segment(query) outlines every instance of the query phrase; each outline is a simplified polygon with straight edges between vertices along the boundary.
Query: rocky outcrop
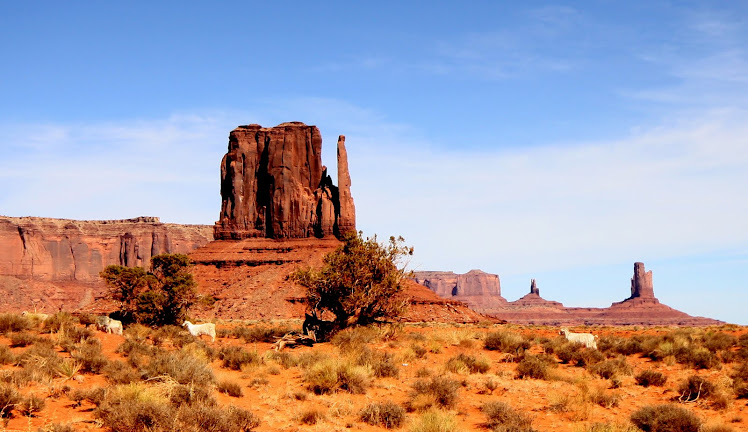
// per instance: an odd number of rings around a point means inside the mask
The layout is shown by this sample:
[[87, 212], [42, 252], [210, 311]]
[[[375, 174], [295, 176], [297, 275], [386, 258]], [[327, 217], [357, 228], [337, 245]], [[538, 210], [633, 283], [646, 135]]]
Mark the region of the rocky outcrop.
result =
[[428, 288], [441, 297], [464, 302], [477, 312], [484, 313], [492, 313], [498, 308], [503, 307], [507, 302], [501, 295], [500, 281], [498, 275], [486, 273], [479, 270], [472, 270], [464, 274], [459, 274], [449, 271], [424, 271], [414, 272], [413, 277], [416, 282]]
[[[190, 256], [195, 264], [192, 271], [201, 292], [216, 300], [212, 307], [192, 310], [191, 314], [202, 318], [243, 319], [277, 319], [300, 318], [304, 316], [305, 306], [302, 301], [306, 289], [287, 278], [292, 271], [305, 266], [318, 267], [322, 265], [324, 256], [343, 244], [335, 238], [283, 239], [249, 238], [240, 240], [217, 240], [193, 251]], [[403, 295], [411, 304], [403, 319], [407, 321], [477, 322], [493, 320], [476, 312], [459, 301], [443, 299], [428, 289], [406, 279]]]
[[238, 127], [230, 133], [228, 151], [221, 163], [221, 190], [222, 202], [220, 218], [216, 223], [214, 234], [216, 239], [239, 239], [263, 237], [277, 239], [340, 236], [347, 231], [355, 230], [355, 211], [351, 194], [345, 139], [342, 135], [338, 141], [338, 180], [341, 188], [334, 186], [331, 179], [321, 161], [322, 139], [318, 128], [298, 122], [288, 122], [269, 129], [256, 124]]
[[163, 253], [186, 253], [212, 240], [212, 227], [204, 225], [188, 225], [164, 224], [156, 217], [143, 217], [121, 220], [87, 221], [30, 217], [0, 217], [0, 309], [7, 310], [22, 309], [44, 304], [54, 310], [61, 305], [77, 308], [93, 300], [103, 288], [98, 275], [103, 268], [111, 264], [148, 267], [151, 256]]
[[[609, 308], [590, 308], [566, 307], [561, 303], [547, 300], [542, 298], [535, 279], [531, 280], [530, 292], [516, 301], [497, 303], [493, 302], [494, 294], [483, 294], [484, 299], [473, 297], [464, 298], [467, 304], [474, 309], [512, 323], [542, 325], [642, 325], [646, 326], [663, 325], [700, 326], [721, 324], [721, 321], [700, 317], [694, 317], [660, 303], [654, 295], [652, 276], [652, 271], [645, 271], [644, 263], [636, 262], [634, 268], [634, 275], [631, 280], [631, 296], [622, 302], [614, 303]], [[451, 272], [418, 272], [416, 281], [431, 289], [444, 298], [456, 298], [452, 293], [458, 292], [458, 276]], [[492, 302], [492, 308], [483, 307], [488, 302]], [[474, 294], [482, 291], [473, 289]]]

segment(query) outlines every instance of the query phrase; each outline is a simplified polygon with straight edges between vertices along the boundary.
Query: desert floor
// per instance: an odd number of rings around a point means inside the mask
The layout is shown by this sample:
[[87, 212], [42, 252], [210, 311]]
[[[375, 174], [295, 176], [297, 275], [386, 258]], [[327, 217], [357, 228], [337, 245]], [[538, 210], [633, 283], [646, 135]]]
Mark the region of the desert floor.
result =
[[[705, 430], [724, 431], [748, 430], [748, 412], [740, 369], [748, 358], [748, 329], [736, 326], [713, 328], [636, 328], [580, 327], [571, 330], [589, 332], [598, 336], [598, 351], [568, 344], [554, 327], [499, 325], [400, 324], [344, 332], [330, 342], [275, 351], [271, 341], [288, 330], [300, 328], [299, 322], [217, 322], [218, 337], [214, 343], [206, 336], [196, 339], [178, 326], [155, 330], [136, 325], [126, 328], [124, 336], [98, 332], [87, 317], [54, 316], [47, 324], [2, 314], [0, 320], [0, 358], [2, 362], [0, 404], [13, 389], [18, 395], [2, 410], [5, 431], [60, 431], [147, 430], [136, 422], [128, 426], [127, 412], [113, 422], [105, 417], [122, 406], [112, 399], [127, 393], [148, 394], [174, 412], [184, 409], [173, 396], [177, 388], [204, 389], [207, 394], [201, 403], [225, 410], [231, 405], [250, 411], [259, 421], [255, 431], [382, 431], [385, 427], [364, 422], [360, 412], [371, 404], [391, 402], [403, 409], [404, 417], [396, 430], [425, 431], [424, 416], [435, 412], [447, 431], [487, 430], [487, 416], [480, 408], [489, 402], [505, 402], [538, 431], [636, 431], [629, 419], [634, 412], [648, 405], [673, 404], [687, 409], [704, 422]], [[642, 371], [658, 371], [668, 379], [663, 385], [645, 387], [636, 383]], [[694, 375], [706, 380], [710, 391], [684, 394], [684, 383]], [[207, 373], [190, 382], [188, 370], [205, 366]], [[45, 401], [38, 411], [29, 402], [32, 395]], [[432, 382], [448, 383], [434, 392], [425, 391]], [[158, 359], [166, 359], [161, 366], [154, 366]], [[526, 377], [518, 377], [523, 364]]]

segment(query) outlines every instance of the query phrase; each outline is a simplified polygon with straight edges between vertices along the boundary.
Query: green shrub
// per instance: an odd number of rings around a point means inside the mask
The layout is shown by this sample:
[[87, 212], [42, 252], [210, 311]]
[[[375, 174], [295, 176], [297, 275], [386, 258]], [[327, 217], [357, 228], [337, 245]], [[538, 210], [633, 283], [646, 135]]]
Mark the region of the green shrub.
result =
[[645, 370], [635, 376], [635, 379], [638, 385], [645, 387], [653, 386], [660, 387], [664, 385], [667, 380], [666, 376], [660, 372], [651, 370]]
[[334, 392], [339, 389], [356, 394], [364, 394], [369, 385], [369, 377], [366, 368], [360, 366], [356, 366], [348, 362], [341, 362], [336, 360], [328, 359], [312, 364], [304, 374], [303, 378], [309, 390], [317, 394], [325, 394]]
[[487, 334], [484, 340], [484, 348], [488, 350], [494, 350], [506, 353], [518, 354], [531, 347], [531, 342], [520, 334], [507, 331], [497, 331]]
[[732, 375], [733, 381], [733, 388], [737, 397], [740, 398], [748, 398], [748, 362], [744, 362], [735, 369]]
[[102, 354], [100, 343], [84, 343], [77, 349], [71, 353], [71, 357], [79, 362], [81, 366], [81, 372], [100, 373], [109, 362], [107, 358]]
[[550, 379], [550, 373], [549, 368], [557, 365], [546, 355], [542, 354], [538, 356], [535, 355], [525, 354], [518, 364], [517, 367], [517, 378]]
[[400, 406], [390, 401], [382, 403], [372, 403], [363, 408], [360, 413], [359, 416], [362, 421], [371, 425], [380, 426], [389, 429], [399, 428], [403, 423], [405, 419], [405, 410]]
[[155, 430], [169, 430], [168, 427], [174, 424], [176, 411], [172, 409], [168, 401], [153, 390], [141, 385], [132, 385], [121, 387], [116, 387], [105, 397], [93, 412], [94, 417], [100, 420], [104, 427], [114, 432], [143, 432]]
[[462, 353], [461, 353], [456, 356], [449, 359], [446, 364], [447, 371], [448, 370], [455, 373], [466, 371], [470, 373], [479, 373], [484, 374], [490, 369], [490, 365], [486, 359]]
[[606, 360], [592, 365], [587, 368], [590, 372], [599, 376], [602, 378], [609, 379], [615, 376], [626, 375], [631, 375], [633, 372], [633, 368], [629, 365], [624, 357], [618, 357], [620, 358]]
[[562, 363], [568, 364], [572, 364], [579, 367], [584, 367], [604, 360], [605, 356], [600, 351], [593, 349], [587, 349], [583, 344], [576, 342], [570, 342], [560, 345], [554, 352]]
[[481, 410], [486, 416], [486, 421], [485, 426], [493, 431], [500, 432], [534, 432], [532, 425], [532, 421], [530, 417], [517, 411], [507, 404], [503, 402], [492, 401], [486, 403], [481, 406]]
[[634, 412], [631, 416], [631, 422], [645, 432], [698, 432], [701, 425], [701, 420], [689, 411], [678, 406], [665, 404], [667, 405], [647, 406], [642, 408]]
[[171, 353], [165, 352], [160, 353], [155, 357], [143, 368], [142, 373], [143, 378], [150, 379], [158, 378], [164, 376], [168, 376], [172, 378], [177, 382], [181, 384], [190, 384], [198, 386], [204, 386], [214, 383], [214, 375], [209, 365], [205, 361], [183, 352], [179, 351]]
[[457, 423], [455, 417], [451, 414], [435, 410], [429, 410], [421, 415], [414, 423], [410, 429], [410, 432], [453, 432], [457, 430]]
[[[413, 390], [411, 393], [410, 407], [416, 409], [423, 408], [427, 408], [430, 403], [442, 408], [451, 408], [456, 404], [460, 383], [443, 376], [435, 376], [428, 379], [424, 379], [416, 380], [413, 385]], [[428, 404], [421, 404], [416, 401], [419, 396], [426, 396]]]
[[703, 346], [713, 353], [724, 350], [726, 350], [738, 344], [738, 340], [735, 336], [725, 333], [708, 331], [703, 337]]

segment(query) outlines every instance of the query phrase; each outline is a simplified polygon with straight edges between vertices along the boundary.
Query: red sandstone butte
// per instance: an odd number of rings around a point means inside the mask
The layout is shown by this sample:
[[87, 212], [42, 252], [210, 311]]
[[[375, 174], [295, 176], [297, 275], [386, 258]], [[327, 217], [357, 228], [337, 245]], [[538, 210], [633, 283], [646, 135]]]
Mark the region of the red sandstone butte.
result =
[[428, 288], [443, 298], [464, 302], [475, 311], [488, 314], [499, 308], [503, 307], [507, 302], [501, 295], [501, 287], [498, 275], [486, 273], [479, 270], [472, 270], [464, 274], [457, 274], [453, 272], [439, 271], [421, 271], [413, 273], [413, 277], [416, 282]]
[[151, 256], [163, 253], [186, 253], [212, 240], [212, 227], [205, 225], [188, 225], [164, 224], [156, 217], [143, 217], [119, 220], [88, 221], [31, 217], [0, 217], [0, 311], [15, 311], [36, 308], [41, 311], [52, 312], [63, 306], [66, 310], [82, 308], [104, 293], [104, 285], [99, 278], [99, 272], [108, 265], [113, 264], [129, 266], [149, 266]]
[[219, 221], [215, 224], [215, 239], [273, 238], [277, 239], [340, 236], [347, 231], [355, 231], [355, 212], [350, 186], [345, 138], [341, 136], [338, 141], [338, 179], [340, 187], [334, 186], [321, 160], [322, 148], [322, 139], [317, 126], [308, 126], [300, 122], [287, 122], [271, 128], [264, 128], [256, 124], [238, 127], [230, 132], [228, 150], [221, 163], [221, 189], [222, 203]]
[[[566, 307], [561, 303], [540, 298], [540, 292], [534, 279], [531, 282], [530, 293], [515, 301], [496, 304], [489, 309], [483, 306], [486, 302], [480, 299], [471, 298], [468, 304], [477, 310], [509, 322], [519, 324], [554, 325], [639, 325], [652, 326], [669, 325], [692, 326], [719, 325], [723, 322], [714, 319], [692, 316], [660, 303], [654, 295], [652, 275], [652, 271], [645, 271], [644, 264], [638, 261], [634, 266], [634, 275], [631, 280], [631, 296], [622, 302], [614, 303], [609, 308], [596, 308]], [[426, 284], [424, 279], [418, 281], [444, 297], [454, 298], [447, 294], [444, 288], [451, 286], [454, 279], [452, 272], [420, 272], [432, 275]], [[493, 294], [483, 295], [493, 303]]]

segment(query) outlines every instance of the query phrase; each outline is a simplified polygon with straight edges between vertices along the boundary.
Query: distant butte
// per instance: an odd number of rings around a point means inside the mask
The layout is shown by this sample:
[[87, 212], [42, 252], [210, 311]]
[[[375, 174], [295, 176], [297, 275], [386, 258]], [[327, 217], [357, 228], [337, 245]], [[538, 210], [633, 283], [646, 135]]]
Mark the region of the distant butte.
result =
[[[500, 289], [488, 292], [482, 289], [481, 283], [478, 287], [471, 286], [475, 278], [462, 278], [451, 272], [414, 272], [414, 279], [425, 286], [435, 290], [437, 294], [447, 298], [459, 298], [461, 292], [483, 292], [483, 295], [473, 296], [465, 299], [469, 306], [481, 312], [512, 323], [546, 325], [641, 325], [654, 326], [667, 325], [700, 326], [723, 324], [721, 321], [700, 317], [694, 317], [660, 303], [654, 295], [652, 271], [645, 271], [644, 263], [638, 262], [634, 264], [634, 274], [631, 280], [631, 293], [630, 297], [607, 308], [592, 308], [566, 307], [561, 303], [542, 299], [535, 279], [531, 280], [530, 293], [515, 301], [509, 303], [500, 296]], [[498, 275], [492, 275], [473, 270], [485, 275], [482, 279], [496, 280], [498, 285]], [[450, 294], [444, 287], [454, 286]], [[504, 302], [497, 302], [497, 294]]]

